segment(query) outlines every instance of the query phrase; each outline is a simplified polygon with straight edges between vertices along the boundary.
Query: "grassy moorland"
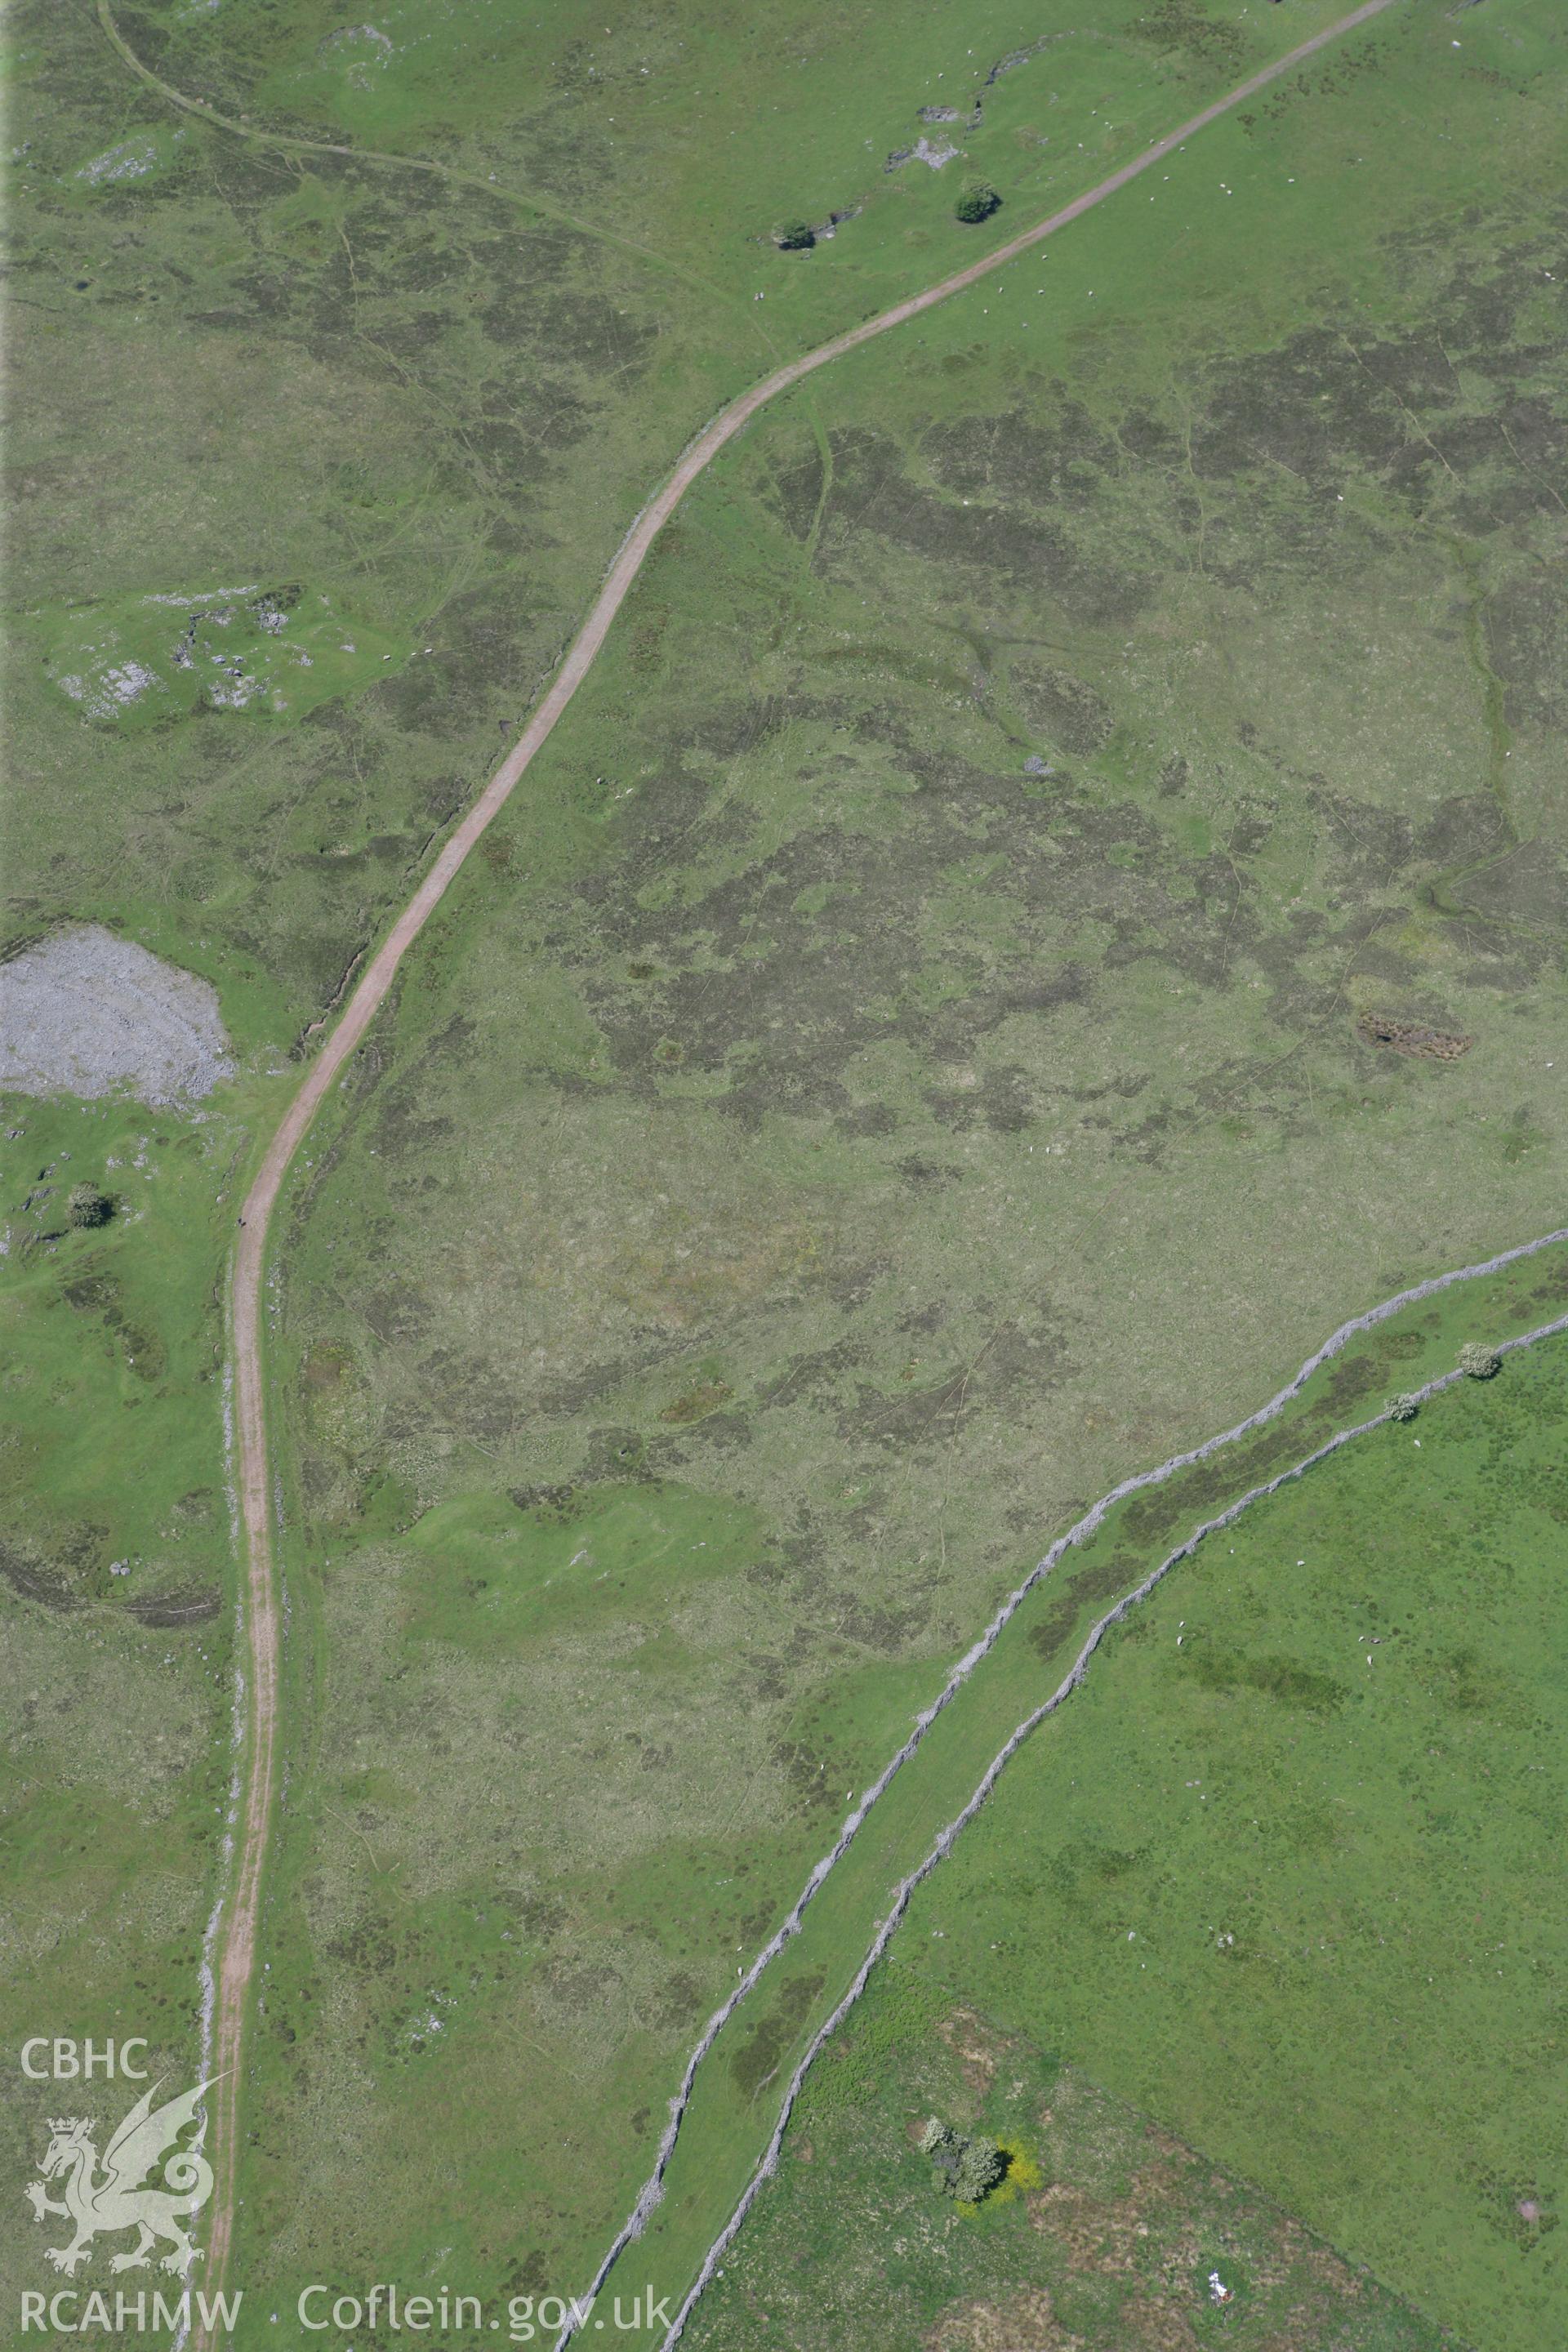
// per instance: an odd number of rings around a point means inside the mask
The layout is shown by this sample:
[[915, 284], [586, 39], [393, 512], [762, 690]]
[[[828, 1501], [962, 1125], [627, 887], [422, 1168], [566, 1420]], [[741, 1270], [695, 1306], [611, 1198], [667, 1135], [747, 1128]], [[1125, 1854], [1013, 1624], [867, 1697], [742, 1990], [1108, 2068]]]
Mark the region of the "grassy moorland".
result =
[[[1355, 1306], [1556, 1223], [1561, 792], [1552, 743], [1556, 421], [1559, 30], [1525, 5], [1466, 23], [1415, 8], [1103, 209], [1039, 258], [832, 373], [751, 431], [700, 484], [637, 586], [590, 685], [426, 937], [389, 1021], [316, 1137], [284, 1235], [279, 1363], [290, 1519], [301, 1766], [282, 1820], [270, 2037], [258, 2043], [246, 2227], [289, 2277], [388, 2247], [411, 2276], [437, 2259], [542, 2291], [579, 2284], [646, 2168], [684, 2049], [1001, 1592], [1090, 1496], [1244, 1411]], [[992, 1724], [962, 1714], [837, 1900], [737, 2019], [647, 2257], [674, 2284], [765, 2135], [769, 2100], [921, 1831]], [[289, 2121], [306, 2114], [353, 2133], [353, 2179]]]
[[[1560, 1580], [1568, 1494], [1560, 1465], [1568, 1360], [1552, 1341], [1349, 1448], [1210, 1541], [1112, 1635], [1083, 1689], [1023, 1750], [952, 1855], [916, 1897], [868, 2012], [827, 2046], [801, 2105], [783, 2167], [692, 2326], [694, 2345], [822, 2344], [901, 2231], [887, 2344], [906, 2342], [960, 2290], [996, 2297], [1048, 2285], [1061, 2326], [1089, 2343], [1142, 2344], [1152, 2279], [1188, 2330], [1150, 2342], [1361, 2342], [1325, 2323], [1274, 2336], [1269, 2296], [1207, 2310], [1199, 2268], [1172, 2279], [1161, 2244], [1129, 2245], [1141, 2189], [1051, 2150], [1038, 2100], [1058, 2105], [1057, 2065], [1085, 2072], [1100, 2088], [1156, 2119], [1131, 2167], [1125, 2129], [1115, 2167], [1168, 2180], [1173, 2132], [1407, 2296], [1436, 2329], [1487, 2352], [1542, 2352], [1562, 2340], [1563, 2003], [1562, 1688], [1568, 1661]], [[958, 2121], [1029, 2144], [1049, 2185], [1022, 2203], [947, 2223], [902, 2128], [944, 2092]], [[965, 2102], [950, 2079], [977, 2011], [989, 2060]], [[1250, 2288], [1261, 2256], [1204, 2221], [1198, 2236]], [[1014, 2036], [1055, 2054], [1044, 2075], [1014, 2053]], [[1069, 2073], [1068, 2133], [1084, 2105]]]
[[[642, 2172], [683, 2050], [952, 1657], [1077, 1504], [1255, 1403], [1340, 1316], [1412, 1278], [1554, 1224], [1563, 826], [1557, 758], [1562, 29], [1539, 0], [1493, 0], [1462, 22], [1414, 0], [997, 281], [805, 388], [726, 454], [659, 547], [574, 710], [441, 915], [302, 1165], [278, 1265], [276, 1425], [288, 1519], [289, 1771], [252, 2087], [241, 2273], [578, 2285]], [[1101, 13], [1092, 43], [1059, 11], [800, 19], [800, 45], [721, 19], [540, 42], [535, 19], [388, 16], [368, 48], [318, 10], [131, 10], [114, 21], [155, 75], [240, 125], [221, 132], [140, 82], [86, 12], [51, 12], [22, 60], [41, 126], [17, 166], [37, 368], [16, 547], [13, 937], [71, 911], [156, 929], [148, 942], [213, 976], [249, 1056], [231, 1112], [251, 1150], [274, 1079], [526, 708], [636, 504], [695, 425], [769, 361], [930, 280], [1084, 184], [1334, 11], [1293, 3], [1230, 26], [1185, 5]], [[213, 608], [280, 596], [362, 628], [335, 697], [279, 710], [268, 694], [98, 717], [42, 656], [104, 644], [162, 593], [214, 661]], [[217, 1488], [216, 1288], [227, 1224], [216, 1157], [155, 1260], [128, 1227], [112, 1272], [184, 1338], [185, 1436], [146, 1464], [125, 1411], [105, 1291], [80, 1307], [109, 1475], [82, 1573], [106, 1578], [131, 1478], [174, 1476], [199, 1426]], [[808, 1966], [789, 1963], [742, 2025], [705, 2196], [719, 2206], [920, 1808], [911, 1798]], [[184, 1760], [219, 1772], [221, 1699], [192, 1664]], [[950, 102], [969, 163], [882, 168]], [[213, 1861], [192, 1844], [168, 1965], [188, 1967]], [[953, 173], [977, 169], [1005, 199], [989, 227], [952, 220]], [[859, 203], [829, 243], [785, 256], [765, 230]], [[24, 1352], [46, 1344], [47, 1244], [13, 1327]], [[13, 1507], [42, 1552], [54, 1509], [29, 1469]], [[43, 1654], [89, 1621], [19, 1599]], [[341, 138], [439, 163], [434, 173], [300, 146]], [[701, 2202], [672, 2214], [671, 2272], [700, 2239]]]
[[[586, 11], [395, 9], [384, 27], [342, 27], [320, 1], [242, 14], [166, 4], [100, 18], [87, 6], [18, 13], [15, 70], [31, 132], [9, 163], [18, 228], [14, 341], [19, 389], [11, 584], [14, 633], [8, 935], [66, 913], [120, 919], [127, 894], [158, 898], [174, 924], [268, 963], [303, 1028], [511, 739], [634, 511], [698, 425], [775, 360], [940, 277], [1026, 215], [1075, 192], [1337, 10], [1321, 0], [1234, 32], [1182, 2], [1148, 17], [1122, 0], [1086, 36], [1058, 0], [1047, 16], [993, 3], [956, 26], [946, 11], [808, 10], [784, 38], [721, 15], [629, 21], [606, 42]], [[228, 694], [171, 662], [184, 621], [240, 590], [345, 617], [353, 653], [317, 652], [329, 698]], [[951, 88], [964, 155], [943, 169], [883, 166]], [[768, 236], [778, 208], [816, 220], [854, 203], [862, 211], [812, 253], [779, 254]], [[952, 218], [956, 175], [975, 169], [1006, 189], [1005, 213], [978, 231]], [[91, 650], [108, 639], [160, 684], [117, 698], [91, 692]], [[162, 659], [126, 626], [157, 597], [171, 616]]]
[[[38, 2024], [38, 1969], [54, 1949], [81, 2031], [115, 2015], [154, 2029], [169, 2064], [195, 2062], [200, 1941], [216, 1888], [227, 1759], [230, 1549], [223, 1445], [221, 1289], [235, 1201], [252, 1154], [360, 955], [517, 728], [631, 513], [697, 424], [776, 357], [974, 248], [950, 218], [952, 173], [888, 174], [863, 145], [910, 137], [927, 79], [974, 83], [967, 42], [987, 42], [985, 70], [1040, 31], [1005, 6], [969, 16], [963, 44], [938, 11], [873, 62], [864, 30], [820, 17], [812, 71], [732, 28], [668, 25], [620, 64], [618, 98], [559, 11], [546, 55], [523, 11], [420, 17], [364, 46], [321, 7], [243, 12], [72, 7], [13, 10], [6, 32], [20, 131], [10, 156], [12, 428], [4, 946], [20, 947], [64, 917], [100, 919], [216, 983], [240, 1069], [206, 1113], [8, 1101], [1, 1146], [6, 1773], [5, 2003], [20, 2032]], [[1276, 26], [1212, 47], [1200, 19], [1144, 37], [1126, 10], [1100, 45], [1119, 117], [1054, 156], [1018, 150], [1018, 196], [1086, 185], [1148, 119], [1173, 120], [1281, 44]], [[734, 193], [765, 147], [787, 205], [816, 212], [868, 184], [858, 236], [790, 259], [758, 243]], [[78, 1235], [62, 1216], [69, 1177], [87, 1173], [125, 1197], [109, 1229]], [[856, 49], [874, 76], [852, 142], [847, 104], [823, 152], [824, 96]], [[435, 171], [321, 152], [321, 139], [419, 152]], [[1086, 59], [1064, 19], [1058, 94], [1075, 102]], [[19, 2147], [55, 2094], [28, 2088], [15, 2111]], [[716, 64], [706, 94], [679, 67], [694, 39]], [[995, 105], [966, 141], [1012, 137]]]

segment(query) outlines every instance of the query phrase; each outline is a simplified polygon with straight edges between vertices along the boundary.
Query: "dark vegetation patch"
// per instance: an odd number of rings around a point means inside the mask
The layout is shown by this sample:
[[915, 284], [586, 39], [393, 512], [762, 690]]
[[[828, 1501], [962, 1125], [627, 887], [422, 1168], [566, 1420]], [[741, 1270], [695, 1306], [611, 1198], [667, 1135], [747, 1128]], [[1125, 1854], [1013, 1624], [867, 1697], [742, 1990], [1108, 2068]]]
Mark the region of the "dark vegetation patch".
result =
[[1043, 1659], [1052, 1659], [1078, 1622], [1080, 1612], [1079, 1600], [1070, 1592], [1063, 1592], [1053, 1601], [1029, 1630], [1028, 1639], [1031, 1645]]
[[[830, 515], [835, 550], [844, 526], [858, 527], [941, 567], [963, 565], [978, 575], [995, 574], [1013, 593], [1048, 596], [1071, 608], [1087, 627], [1130, 625], [1151, 601], [1147, 575], [1116, 562], [1022, 499], [965, 504], [958, 488], [923, 487], [907, 469], [901, 446], [894, 437], [869, 427], [853, 427], [833, 436], [834, 481]], [[939, 473], [943, 452], [940, 446], [931, 459]]]
[[1012, 687], [1032, 727], [1072, 753], [1088, 759], [1105, 747], [1115, 721], [1109, 705], [1092, 688], [1065, 671], [1047, 666], [1031, 666], [1016, 659], [1011, 671]]
[[1335, 1713], [1344, 1706], [1348, 1694], [1344, 1684], [1290, 1657], [1278, 1654], [1250, 1655], [1219, 1642], [1194, 1640], [1183, 1648], [1184, 1664], [1205, 1688], [1217, 1691], [1249, 1688], [1289, 1706], [1303, 1707], [1319, 1713]]
[[0, 1574], [18, 1595], [55, 1611], [70, 1611], [82, 1605], [82, 1597], [75, 1591], [69, 1580], [28, 1551], [11, 1542], [0, 1542]]
[[704, 1988], [690, 1971], [678, 1969], [665, 1977], [645, 2003], [651, 2021], [668, 2032], [689, 2035], [703, 2019], [706, 1995]]
[[747, 2032], [731, 2061], [731, 2073], [739, 2091], [750, 2102], [778, 2072], [784, 2055], [808, 2015], [826, 1979], [820, 1972], [797, 1975], [787, 1981], [762, 2019]]
[[1247, 53], [1245, 42], [1233, 24], [1216, 19], [1196, 0], [1157, 0], [1157, 5], [1138, 18], [1131, 34], [1165, 54], [1180, 54], [1228, 78], [1237, 71]]
[[863, 1383], [853, 1404], [842, 1408], [837, 1418], [842, 1433], [860, 1445], [889, 1450], [900, 1455], [952, 1444], [973, 1415], [992, 1412], [1004, 1397], [1027, 1397], [1034, 1405], [1065, 1379], [1068, 1349], [1060, 1326], [1047, 1312], [1027, 1328], [1020, 1321], [1002, 1321], [973, 1360], [954, 1365], [938, 1380], [910, 1386], [891, 1395]]
[[[842, 1767], [836, 1758], [830, 1766], [821, 1754], [821, 1741], [783, 1740], [775, 1743], [770, 1752], [772, 1761], [783, 1778], [792, 1812], [827, 1822], [840, 1817], [844, 1809]], [[770, 1676], [765, 1696], [777, 1699], [787, 1686], [781, 1675]]]
[[1452, 795], [1442, 803], [1437, 812], [1421, 830], [1418, 845], [1422, 856], [1444, 869], [1471, 867], [1502, 852], [1509, 845], [1509, 822], [1496, 796], [1489, 792]]
[[[748, 859], [734, 803], [718, 808], [700, 775], [670, 767], [640, 791], [636, 845], [624, 866], [584, 882], [581, 899], [592, 920], [593, 961], [581, 957], [577, 924], [557, 926], [553, 943], [577, 977], [626, 1085], [650, 1094], [667, 1067], [722, 1078], [721, 1106], [752, 1124], [775, 1108], [826, 1110], [864, 1132], [889, 1127], [887, 1106], [856, 1104], [844, 1087], [844, 1066], [871, 1043], [900, 1037], [921, 1051], [933, 1073], [926, 1100], [946, 1126], [1017, 1131], [1040, 1115], [1040, 1078], [1022, 1063], [942, 1084], [943, 1065], [964, 1065], [1002, 1024], [1095, 1002], [1094, 963], [1110, 972], [1151, 961], [1213, 990], [1244, 954], [1265, 966], [1281, 1024], [1319, 1017], [1331, 1005], [1347, 947], [1369, 937], [1392, 874], [1416, 879], [1429, 854], [1408, 822], [1342, 793], [1309, 790], [1321, 813], [1320, 850], [1341, 888], [1335, 917], [1303, 911], [1288, 931], [1268, 928], [1250, 891], [1237, 897], [1237, 875], [1268, 854], [1268, 817], [1238, 810], [1225, 854], [1183, 855], [1143, 807], [1062, 782], [1046, 797], [1021, 793], [1017, 777], [918, 743], [889, 711], [875, 720], [875, 738], [906, 780], [896, 824], [858, 839], [825, 820], [837, 776], [831, 756], [821, 766], [826, 814], [762, 856]], [[699, 857], [722, 849], [723, 877], [692, 896], [678, 919], [648, 907], [646, 882], [673, 835]], [[1082, 746], [1103, 740], [1110, 721], [1100, 696], [1066, 674], [1047, 670], [1037, 683], [1051, 728]], [[959, 901], [938, 942], [909, 921], [909, 908], [950, 891]], [[602, 940], [621, 970], [638, 974], [637, 989], [611, 981], [597, 952]], [[826, 914], [805, 911], [822, 884], [834, 886]], [[1156, 1147], [1163, 1128], [1157, 1112], [1140, 1148]], [[984, 929], [968, 935], [964, 906], [984, 916]], [[714, 985], [715, 964], [745, 983]], [[685, 938], [701, 941], [701, 962], [689, 961]], [[1451, 815], [1442, 831], [1445, 850], [1458, 837]], [[927, 984], [940, 956], [941, 987]]]
[[825, 474], [822, 453], [814, 446], [805, 455], [779, 467], [773, 480], [770, 500], [787, 530], [798, 540], [806, 538], [821, 507]]
[[662, 1423], [686, 1425], [704, 1420], [718, 1411], [731, 1398], [731, 1390], [721, 1381], [709, 1381], [697, 1384], [660, 1412], [658, 1417]]

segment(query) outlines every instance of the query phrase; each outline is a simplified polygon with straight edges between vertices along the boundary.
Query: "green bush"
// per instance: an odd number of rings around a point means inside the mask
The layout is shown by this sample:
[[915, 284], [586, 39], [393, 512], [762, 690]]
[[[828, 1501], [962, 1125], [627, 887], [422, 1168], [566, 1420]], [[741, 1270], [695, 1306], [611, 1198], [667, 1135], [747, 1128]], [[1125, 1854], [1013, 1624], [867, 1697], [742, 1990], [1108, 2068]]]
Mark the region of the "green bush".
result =
[[113, 1201], [96, 1185], [89, 1181], [80, 1181], [73, 1187], [68, 1197], [68, 1211], [70, 1224], [74, 1227], [87, 1229], [100, 1227], [109, 1222], [113, 1213]]
[[780, 225], [773, 233], [773, 241], [780, 249], [789, 251], [810, 249], [816, 244], [816, 234], [811, 226], [801, 220]]
[[1007, 2169], [1007, 2158], [995, 2141], [983, 2135], [977, 2135], [964, 2143], [959, 2161], [952, 2192], [957, 2201], [979, 2203], [1001, 2182]]
[[981, 223], [992, 216], [1000, 207], [1003, 201], [999, 194], [989, 183], [976, 179], [965, 184], [959, 195], [954, 209], [956, 217], [963, 222], [972, 224]]
[[1461, 1346], [1458, 1358], [1458, 1368], [1463, 1373], [1474, 1379], [1484, 1380], [1493, 1377], [1500, 1368], [1500, 1357], [1495, 1349], [1478, 1341], [1468, 1341]]
[[940, 2192], [960, 2202], [978, 2204], [1005, 2179], [1009, 2159], [994, 2140], [984, 2135], [964, 2136], [933, 2116], [926, 2123], [918, 2140], [921, 2152], [932, 2159], [933, 2181]]

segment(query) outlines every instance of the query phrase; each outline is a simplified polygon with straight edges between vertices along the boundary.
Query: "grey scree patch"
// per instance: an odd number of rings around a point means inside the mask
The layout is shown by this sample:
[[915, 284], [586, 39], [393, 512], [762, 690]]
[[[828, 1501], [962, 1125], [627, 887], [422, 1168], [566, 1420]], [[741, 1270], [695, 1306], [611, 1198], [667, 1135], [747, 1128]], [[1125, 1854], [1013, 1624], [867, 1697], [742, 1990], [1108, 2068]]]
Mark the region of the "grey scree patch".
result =
[[100, 926], [73, 924], [0, 965], [0, 1091], [93, 1097], [125, 1090], [155, 1106], [202, 1097], [233, 1071], [216, 991], [207, 983]]

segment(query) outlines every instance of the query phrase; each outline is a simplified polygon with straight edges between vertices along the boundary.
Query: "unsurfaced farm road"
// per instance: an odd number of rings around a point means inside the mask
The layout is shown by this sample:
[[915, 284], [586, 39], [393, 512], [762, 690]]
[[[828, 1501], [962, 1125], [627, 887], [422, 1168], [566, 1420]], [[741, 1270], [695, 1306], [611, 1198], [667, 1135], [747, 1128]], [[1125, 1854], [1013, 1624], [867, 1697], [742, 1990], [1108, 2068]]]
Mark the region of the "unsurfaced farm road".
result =
[[232, 2243], [241, 2101], [240, 2061], [258, 1945], [262, 1885], [278, 1775], [280, 1625], [276, 1587], [263, 1366], [266, 1257], [270, 1222], [291, 1162], [321, 1105], [385, 1000], [399, 967], [461, 867], [541, 750], [584, 678], [659, 532], [692, 483], [758, 411], [816, 370], [950, 299], [1028, 251], [1173, 153], [1189, 138], [1323, 47], [1395, 5], [1395, 0], [1363, 0], [1363, 4], [1217, 100], [1088, 192], [966, 268], [783, 366], [731, 403], [686, 449], [670, 476], [634, 521], [576, 637], [520, 739], [454, 831], [367, 967], [269, 1143], [245, 1203], [230, 1284], [230, 1339], [237, 1413], [237, 1475], [245, 1538], [244, 1614], [247, 1663], [244, 1783], [233, 1886], [221, 1926], [214, 2021], [216, 2181], [208, 2251], [207, 2285], [221, 2285]]

